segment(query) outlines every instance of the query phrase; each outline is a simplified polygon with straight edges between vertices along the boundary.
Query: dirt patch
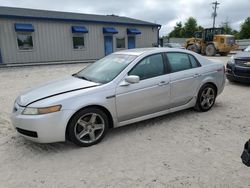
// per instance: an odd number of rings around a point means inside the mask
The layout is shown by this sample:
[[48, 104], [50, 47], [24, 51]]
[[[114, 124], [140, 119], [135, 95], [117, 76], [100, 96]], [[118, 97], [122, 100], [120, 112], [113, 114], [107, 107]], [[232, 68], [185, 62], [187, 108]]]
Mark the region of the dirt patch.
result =
[[[0, 168], [0, 187], [110, 187], [227, 187], [245, 187], [250, 186], [249, 169], [242, 164], [240, 158], [244, 143], [250, 136], [250, 109], [250, 86], [238, 84], [227, 83], [223, 94], [219, 96], [213, 109], [205, 113], [198, 113], [192, 110], [187, 110], [112, 130], [100, 144], [87, 148], [79, 148], [70, 143], [38, 144], [28, 141], [17, 135], [10, 122], [9, 118], [15, 98], [23, 91], [31, 87], [49, 80], [73, 73], [80, 70], [84, 65], [72, 65], [48, 66], [5, 69], [0, 69]], [[226, 62], [228, 58], [216, 58]]]

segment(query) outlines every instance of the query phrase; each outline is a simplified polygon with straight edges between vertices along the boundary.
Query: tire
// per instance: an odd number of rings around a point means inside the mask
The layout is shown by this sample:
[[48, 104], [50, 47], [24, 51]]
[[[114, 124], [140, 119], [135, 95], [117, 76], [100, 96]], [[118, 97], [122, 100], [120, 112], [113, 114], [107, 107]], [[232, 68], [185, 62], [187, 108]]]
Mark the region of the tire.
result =
[[216, 50], [213, 44], [209, 44], [206, 46], [205, 53], [207, 56], [215, 56], [216, 54]]
[[206, 84], [202, 86], [198, 94], [198, 95], [195, 107], [194, 107], [196, 111], [203, 112], [205, 112], [211, 109], [213, 106], [215, 102], [216, 98], [216, 90], [215, 86], [214, 86], [210, 84]]
[[227, 56], [228, 54], [228, 52], [220, 52], [220, 54], [219, 52], [220, 56]]
[[73, 116], [69, 122], [67, 127], [69, 140], [73, 142], [75, 144], [82, 147], [86, 147], [97, 144], [98, 143], [103, 139], [107, 132], [109, 128], [109, 123], [107, 115], [101, 110], [97, 108], [87, 108], [79, 111]]
[[196, 53], [200, 53], [200, 49], [199, 48], [196, 44], [191, 44], [193, 45], [189, 45], [187, 48], [187, 50], [188, 50], [192, 51]]

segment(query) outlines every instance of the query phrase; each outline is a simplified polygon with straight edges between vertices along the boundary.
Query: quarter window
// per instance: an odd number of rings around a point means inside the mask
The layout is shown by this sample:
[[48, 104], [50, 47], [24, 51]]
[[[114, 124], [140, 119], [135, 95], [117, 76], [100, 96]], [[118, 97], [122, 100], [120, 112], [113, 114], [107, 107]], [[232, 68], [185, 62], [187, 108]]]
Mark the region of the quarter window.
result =
[[167, 53], [166, 56], [167, 54], [168, 61], [171, 67], [172, 72], [176, 72], [184, 70], [191, 69], [192, 67], [192, 66], [189, 59], [188, 54], [180, 53]]
[[162, 56], [161, 54], [155, 54], [157, 55], [152, 55], [147, 57], [142, 60], [136, 65], [135, 66], [129, 73], [129, 75], [136, 75], [140, 77], [140, 80], [142, 80], [154, 77], [159, 76], [164, 74], [164, 65], [163, 61]]
[[29, 50], [33, 49], [33, 43], [32, 34], [30, 33], [18, 33], [17, 36], [17, 41], [19, 50]]
[[116, 38], [116, 48], [125, 48], [125, 38]]
[[194, 68], [199, 67], [200, 66], [196, 59], [191, 55], [189, 55], [190, 61], [193, 69]]
[[85, 47], [84, 35], [82, 34], [73, 34], [73, 48], [76, 49], [84, 49]]

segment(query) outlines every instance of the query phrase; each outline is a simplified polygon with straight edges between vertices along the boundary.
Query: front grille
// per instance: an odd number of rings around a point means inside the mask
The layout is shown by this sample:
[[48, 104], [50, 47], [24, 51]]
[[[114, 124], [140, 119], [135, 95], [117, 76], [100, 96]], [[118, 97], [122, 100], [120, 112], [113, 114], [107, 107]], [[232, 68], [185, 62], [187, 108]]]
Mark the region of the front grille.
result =
[[235, 64], [238, 66], [245, 67], [249, 67], [250, 69], [250, 58], [248, 59], [235, 59]]
[[16, 128], [19, 133], [24, 135], [36, 138], [38, 137], [37, 132], [25, 130], [20, 128]]

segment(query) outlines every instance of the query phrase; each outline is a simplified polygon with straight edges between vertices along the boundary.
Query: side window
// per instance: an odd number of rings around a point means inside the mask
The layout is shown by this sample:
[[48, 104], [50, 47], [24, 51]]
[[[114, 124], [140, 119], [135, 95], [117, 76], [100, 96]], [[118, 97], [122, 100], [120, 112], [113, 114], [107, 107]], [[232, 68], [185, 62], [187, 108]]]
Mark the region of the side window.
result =
[[136, 75], [140, 77], [140, 80], [142, 80], [154, 77], [159, 76], [164, 74], [164, 66], [163, 59], [161, 54], [154, 54], [156, 55], [152, 55], [145, 58], [135, 65], [135, 67], [127, 74], [130, 75]]
[[192, 68], [188, 55], [189, 54], [181, 53], [166, 53], [167, 59], [168, 57], [168, 62], [170, 63], [171, 69], [172, 71], [170, 72], [176, 72], [180, 71], [190, 69]]
[[200, 66], [196, 59], [191, 55], [189, 55], [190, 61], [193, 69], [194, 68], [199, 67]]

